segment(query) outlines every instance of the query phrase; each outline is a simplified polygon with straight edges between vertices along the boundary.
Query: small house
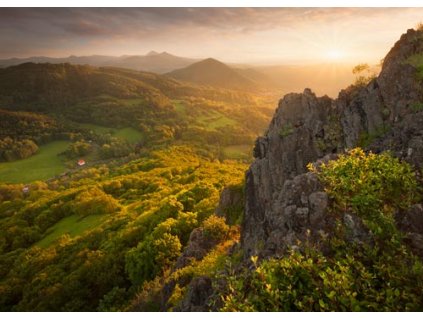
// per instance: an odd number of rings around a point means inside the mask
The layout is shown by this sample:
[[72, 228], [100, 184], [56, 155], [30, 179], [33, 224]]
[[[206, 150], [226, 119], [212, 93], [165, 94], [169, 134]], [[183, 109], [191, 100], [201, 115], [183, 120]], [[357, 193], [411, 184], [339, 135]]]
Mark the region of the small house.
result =
[[79, 166], [84, 166], [86, 164], [85, 160], [81, 159], [80, 160], [79, 159], [77, 163], [78, 165]]

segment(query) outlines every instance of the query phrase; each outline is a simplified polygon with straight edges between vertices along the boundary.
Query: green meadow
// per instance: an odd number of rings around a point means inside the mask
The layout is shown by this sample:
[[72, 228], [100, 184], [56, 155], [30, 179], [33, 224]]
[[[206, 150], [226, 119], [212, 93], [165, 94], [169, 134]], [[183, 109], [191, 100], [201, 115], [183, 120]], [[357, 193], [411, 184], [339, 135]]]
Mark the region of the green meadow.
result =
[[45, 248], [48, 247], [64, 235], [69, 235], [70, 239], [76, 237], [91, 229], [93, 229], [100, 225], [108, 216], [106, 215], [98, 215], [94, 214], [83, 217], [76, 215], [72, 215], [65, 218], [61, 220], [49, 229], [47, 231], [48, 234], [41, 240], [36, 243], [36, 246]]
[[62, 173], [66, 168], [63, 158], [58, 155], [66, 150], [70, 142], [68, 141], [55, 141], [44, 145], [40, 146], [38, 152], [29, 158], [24, 159], [12, 162], [8, 162], [0, 163], [0, 182], [17, 183], [27, 183], [38, 180], [46, 180]]

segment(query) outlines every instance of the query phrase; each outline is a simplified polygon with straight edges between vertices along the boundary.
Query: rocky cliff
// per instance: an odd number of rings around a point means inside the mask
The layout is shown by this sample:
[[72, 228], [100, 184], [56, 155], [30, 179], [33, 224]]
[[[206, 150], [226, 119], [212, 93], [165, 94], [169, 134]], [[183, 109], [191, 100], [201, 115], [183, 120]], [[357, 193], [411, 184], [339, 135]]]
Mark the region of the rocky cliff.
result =
[[[281, 255], [288, 248], [295, 248], [296, 242], [303, 240], [308, 230], [316, 240], [325, 227], [330, 226], [325, 213], [328, 199], [315, 175], [307, 173], [307, 164], [340, 152], [347, 148], [361, 146], [376, 152], [392, 150], [394, 154], [418, 167], [422, 165], [423, 151], [423, 112], [421, 107], [423, 100], [423, 87], [418, 75], [418, 68], [414, 62], [423, 52], [423, 31], [408, 30], [393, 47], [384, 60], [380, 75], [364, 87], [353, 86], [341, 91], [337, 99], [333, 100], [327, 97], [316, 97], [310, 89], [305, 89], [302, 94], [288, 94], [281, 100], [267, 132], [264, 136], [257, 139], [254, 151], [255, 160], [246, 174], [245, 213], [241, 234], [241, 245], [246, 259], [253, 255], [259, 255], [263, 257]], [[357, 236], [363, 235], [353, 216], [345, 216], [345, 221], [354, 227]]]
[[[340, 219], [346, 234], [344, 238], [349, 245], [353, 242], [370, 246], [374, 244], [374, 236], [361, 218], [350, 210], [340, 211], [340, 218], [335, 222], [329, 212], [332, 202], [316, 173], [308, 172], [309, 163], [318, 169], [320, 164], [336, 158], [347, 149], [358, 146], [377, 153], [389, 150], [397, 157], [408, 162], [415, 167], [421, 184], [421, 173], [423, 154], [423, 31], [408, 30], [394, 46], [384, 60], [380, 75], [363, 86], [352, 86], [340, 92], [338, 98], [318, 97], [308, 88], [301, 94], [288, 94], [281, 100], [265, 135], [257, 139], [254, 151], [255, 159], [246, 174], [246, 182], [244, 191], [234, 187], [223, 190], [216, 214], [225, 217], [228, 224], [235, 224], [242, 216], [241, 243], [233, 245], [228, 251], [231, 256], [230, 266], [215, 277], [216, 273], [197, 276], [189, 281], [173, 280], [162, 289], [162, 310], [204, 311], [221, 309], [222, 293], [227, 294], [225, 279], [220, 278], [254, 271], [257, 260], [288, 256], [287, 251], [300, 250], [311, 242], [313, 247], [325, 253], [330, 251], [326, 238], [335, 232], [336, 224]], [[415, 202], [407, 210], [395, 214], [396, 227], [405, 234], [403, 239], [416, 255], [423, 257], [423, 206]], [[174, 271], [184, 267], [194, 259], [199, 261], [217, 245], [202, 235], [202, 228], [192, 232], [188, 246], [178, 261]], [[176, 286], [184, 286], [186, 292], [181, 302], [173, 308], [168, 305], [176, 290]], [[244, 198], [244, 216], [237, 212]], [[242, 260], [233, 265], [234, 255], [241, 255]], [[252, 287], [247, 282], [244, 297]], [[241, 281], [252, 279], [248, 276], [242, 276]]]

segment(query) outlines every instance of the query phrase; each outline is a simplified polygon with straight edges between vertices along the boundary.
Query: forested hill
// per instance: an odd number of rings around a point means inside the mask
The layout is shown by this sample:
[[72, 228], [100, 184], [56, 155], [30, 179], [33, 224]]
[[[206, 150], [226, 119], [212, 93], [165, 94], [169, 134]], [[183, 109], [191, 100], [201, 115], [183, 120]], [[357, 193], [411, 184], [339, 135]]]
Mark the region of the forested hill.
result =
[[243, 74], [221, 62], [212, 58], [209, 58], [193, 64], [181, 69], [175, 70], [165, 75], [167, 75], [173, 78], [203, 85], [208, 85], [216, 87], [233, 89], [247, 91], [251, 90], [256, 91], [261, 87], [262, 88], [263, 83], [258, 83]]
[[[216, 88], [181, 82], [174, 79], [156, 74], [109, 67], [99, 67], [65, 64], [41, 64], [27, 63], [0, 70], [0, 109], [10, 111], [1, 113], [2, 120], [7, 121], [11, 116], [23, 118], [15, 128], [6, 122], [2, 132], [0, 146], [0, 161], [8, 161], [18, 158], [25, 158], [34, 154], [38, 148], [32, 146], [32, 141], [38, 146], [52, 140], [68, 140], [77, 138], [99, 142], [99, 146], [104, 145], [104, 141], [90, 134], [90, 130], [94, 132], [111, 128], [122, 129], [130, 127], [143, 135], [142, 144], [148, 146], [178, 142], [210, 145], [214, 157], [220, 152], [234, 153], [235, 157], [249, 157], [247, 147], [251, 147], [253, 139], [264, 129], [272, 111], [267, 105], [271, 104], [268, 97], [247, 92]], [[43, 121], [55, 122], [57, 127], [53, 130], [46, 125], [38, 125], [37, 131], [25, 132], [25, 127], [35, 126], [27, 113], [43, 113]], [[30, 143], [32, 151], [27, 152], [22, 149]], [[126, 155], [130, 149], [125, 145], [125, 151], [116, 151]], [[236, 149], [221, 150], [233, 145]], [[96, 125], [104, 127], [89, 127], [85, 125]]]
[[229, 186], [242, 197], [242, 181], [247, 162], [251, 160], [253, 141], [265, 128], [274, 109], [265, 107], [269, 100], [264, 96], [185, 83], [155, 74], [115, 68], [102, 68], [64, 64], [35, 64], [29, 63], [0, 70], [0, 162], [0, 185], [0, 309], [4, 311], [66, 311], [125, 310], [144, 285], [168, 272], [187, 244], [191, 232], [198, 226], [206, 226], [210, 242], [222, 241], [222, 254], [229, 246], [225, 238], [237, 239], [240, 216], [240, 200], [235, 204], [230, 228], [223, 219], [213, 216], [221, 191]]
[[44, 64], [27, 63], [16, 66], [0, 69], [0, 107], [20, 107], [27, 108], [31, 105], [38, 105], [45, 108], [71, 105], [83, 99], [103, 95], [109, 95], [118, 98], [131, 98], [142, 97], [147, 101], [160, 105], [168, 103], [168, 98], [180, 98], [184, 96], [210, 98], [217, 100], [244, 102], [252, 101], [254, 97], [244, 92], [235, 92], [225, 89], [220, 90], [198, 86], [194, 84], [181, 83], [167, 77], [151, 73], [140, 72], [123, 69], [104, 67], [99, 68], [86, 65], [56, 64]]

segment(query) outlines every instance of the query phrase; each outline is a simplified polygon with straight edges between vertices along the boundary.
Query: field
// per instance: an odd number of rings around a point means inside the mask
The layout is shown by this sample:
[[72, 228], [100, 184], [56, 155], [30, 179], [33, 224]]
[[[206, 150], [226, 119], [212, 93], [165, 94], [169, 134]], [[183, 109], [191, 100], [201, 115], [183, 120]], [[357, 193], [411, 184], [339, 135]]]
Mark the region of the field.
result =
[[143, 134], [134, 128], [128, 127], [129, 128], [124, 128], [114, 131], [116, 132], [112, 135], [115, 137], [124, 139], [129, 142], [129, 143], [134, 144], [138, 142], [143, 139]]
[[12, 162], [0, 163], [0, 182], [17, 183], [28, 183], [37, 180], [46, 180], [62, 173], [66, 168], [64, 161], [58, 154], [62, 153], [68, 147], [69, 143], [68, 141], [55, 141], [39, 147], [38, 152], [33, 156], [29, 158]]
[[63, 219], [47, 230], [48, 234], [41, 240], [34, 245], [45, 248], [50, 246], [54, 242], [62, 236], [66, 234], [72, 238], [82, 234], [87, 231], [96, 227], [102, 223], [107, 217], [107, 215], [91, 215], [81, 218], [81, 216], [72, 215]]
[[173, 104], [176, 110], [180, 115], [185, 116], [191, 117], [194, 125], [198, 125], [203, 127], [209, 130], [213, 130], [230, 125], [240, 125], [236, 121], [228, 117], [217, 111], [213, 110], [202, 111], [202, 115], [192, 115], [187, 108], [183, 101], [175, 100]]
[[213, 130], [222, 127], [230, 125], [238, 125], [238, 123], [232, 119], [231, 119], [224, 115], [216, 111], [212, 111], [206, 115], [199, 116], [197, 119], [197, 122], [204, 126], [208, 129]]
[[81, 128], [88, 129], [93, 131], [98, 134], [110, 134], [115, 137], [123, 139], [129, 142], [130, 143], [136, 143], [143, 139], [143, 134], [139, 131], [131, 127], [128, 127], [119, 129], [108, 127], [92, 124], [78, 124]]

